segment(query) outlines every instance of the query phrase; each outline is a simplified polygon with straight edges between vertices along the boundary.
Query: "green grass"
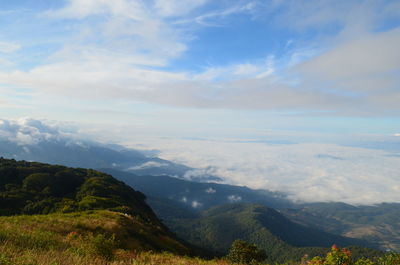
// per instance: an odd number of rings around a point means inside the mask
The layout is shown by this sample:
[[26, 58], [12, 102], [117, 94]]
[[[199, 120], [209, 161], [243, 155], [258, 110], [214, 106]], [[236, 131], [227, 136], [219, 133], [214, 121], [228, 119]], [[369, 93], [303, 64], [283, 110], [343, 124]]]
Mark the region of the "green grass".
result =
[[[46, 215], [24, 215], [8, 217], [0, 217], [0, 264], [7, 264], [8, 260], [13, 264], [17, 264], [15, 260], [15, 253], [19, 253], [18, 258], [18, 264], [27, 264], [22, 260], [40, 260], [44, 257], [55, 257], [54, 264], [75, 264], [76, 260], [83, 259], [89, 257], [106, 261], [114, 260], [116, 252], [124, 253], [133, 249], [137, 251], [157, 251], [166, 250], [183, 255], [189, 253], [189, 249], [181, 243], [167, 236], [161, 228], [153, 227], [143, 223], [140, 219], [120, 213], [103, 210], [62, 214], [58, 213]], [[37, 263], [41, 264], [53, 264], [51, 263]], [[68, 261], [73, 263], [64, 263]]]
[[[6, 217], [0, 217], [0, 265], [130, 265], [163, 265], [167, 264], [180, 265], [233, 265], [225, 259], [204, 260], [200, 258], [188, 257], [188, 249], [179, 242], [165, 235], [162, 229], [158, 230], [142, 223], [140, 219], [120, 213], [104, 210], [88, 211], [64, 214], [58, 213], [46, 215], [25, 215]], [[399, 255], [386, 258], [383, 262], [368, 263], [368, 265], [398, 265], [400, 261]], [[345, 265], [341, 263], [313, 263], [311, 264]], [[294, 262], [290, 265], [301, 264], [300, 262]], [[356, 263], [359, 265], [366, 265], [367, 263]], [[324, 262], [323, 258], [317, 261]], [[327, 257], [326, 262], [330, 262]]]

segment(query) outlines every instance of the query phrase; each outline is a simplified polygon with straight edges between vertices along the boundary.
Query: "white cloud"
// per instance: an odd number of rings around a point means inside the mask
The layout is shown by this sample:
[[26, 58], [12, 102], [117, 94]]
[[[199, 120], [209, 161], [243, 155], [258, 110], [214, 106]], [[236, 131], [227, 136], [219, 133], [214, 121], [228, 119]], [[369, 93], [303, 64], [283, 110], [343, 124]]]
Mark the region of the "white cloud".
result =
[[234, 203], [242, 201], [242, 197], [237, 195], [229, 195], [227, 198], [229, 202]]
[[249, 2], [249, 3], [242, 5], [238, 5], [230, 7], [226, 9], [211, 12], [198, 16], [193, 19], [188, 19], [180, 22], [183, 23], [190, 23], [194, 21], [204, 26], [217, 26], [220, 24], [217, 22], [219, 19], [223, 19], [232, 15], [237, 14], [244, 13], [248, 13], [252, 11], [255, 7], [256, 6], [255, 2]]
[[190, 180], [198, 178], [201, 178], [205, 176], [211, 176], [215, 174], [215, 168], [211, 167], [206, 167], [204, 168], [187, 170], [183, 176], [184, 179]]
[[[159, 157], [200, 169], [189, 174], [188, 178], [207, 174], [222, 178], [225, 183], [285, 192], [294, 200], [307, 201], [340, 201], [357, 204], [372, 204], [382, 202], [400, 202], [398, 176], [400, 169], [399, 156], [384, 151], [362, 148], [349, 147], [332, 144], [306, 143], [285, 145], [264, 143], [231, 139], [225, 141], [220, 139], [204, 139], [200, 141], [179, 139], [147, 137], [135, 137], [137, 142], [130, 142], [133, 147], [140, 145], [140, 149], [156, 149], [161, 150]], [[7, 139], [27, 148], [25, 152], [29, 152], [29, 146], [38, 144], [43, 141], [61, 141], [67, 145], [69, 143], [85, 145], [82, 134], [75, 126], [52, 121], [43, 121], [26, 118], [15, 120], [0, 120], [0, 139]], [[201, 207], [201, 203], [195, 200], [189, 202], [192, 207]], [[211, 194], [218, 191], [208, 187], [204, 192]], [[230, 201], [239, 201], [239, 198], [231, 197]], [[182, 200], [188, 202], [187, 198], [183, 196]]]
[[347, 79], [362, 78], [374, 75], [395, 71], [400, 69], [400, 52], [398, 48], [400, 45], [400, 28], [383, 33], [371, 34], [343, 43], [315, 58], [305, 63], [300, 66], [301, 70], [313, 76], [333, 81]]
[[[225, 141], [215, 139], [202, 141], [171, 139], [165, 140], [154, 138], [148, 139], [141, 139], [140, 143], [147, 148], [157, 148], [162, 151], [160, 157], [169, 160], [183, 163], [191, 167], [200, 168], [213, 167], [213, 175], [223, 178], [227, 183], [284, 192], [288, 193], [291, 199], [310, 202], [327, 201], [341, 201], [354, 204], [372, 204], [382, 202], [400, 202], [400, 196], [397, 189], [398, 185], [398, 173], [400, 169], [399, 157], [389, 155], [384, 151], [327, 144], [308, 143], [285, 145], [269, 145], [261, 143]], [[323, 159], [326, 157], [339, 157], [342, 159]]]
[[194, 201], [193, 200], [191, 204], [192, 208], [194, 208], [196, 209], [202, 207], [203, 204], [195, 200]]
[[110, 1], [106, 0], [68, 0], [68, 4], [64, 8], [56, 10], [52, 10], [45, 13], [45, 15], [52, 17], [59, 18], [77, 18], [82, 19], [88, 16], [94, 15], [105, 14], [110, 14], [116, 16], [123, 16], [128, 17], [134, 19], [141, 19], [143, 12], [143, 7], [139, 1], [119, 0]]
[[[369, 2], [362, 5], [362, 20], [373, 21], [362, 23], [364, 30], [354, 30], [359, 13], [357, 2], [345, 1], [323, 3], [319, 1], [278, 1], [268, 2], [268, 11], [259, 0], [199, 15], [196, 20], [208, 23], [236, 14], [251, 13], [257, 20], [257, 14], [273, 18], [275, 10], [281, 19], [287, 19], [287, 28], [292, 24], [301, 28], [310, 28], [339, 23], [337, 31], [327, 38], [316, 37], [317, 48], [308, 43], [311, 48], [295, 49], [301, 42], [293, 42], [285, 56], [292, 59], [286, 61], [269, 54], [264, 62], [239, 62], [224, 66], [210, 66], [201, 72], [173, 71], [164, 68], [188, 51], [188, 44], [194, 37], [192, 27], [176, 23], [180, 18], [193, 21], [190, 13], [207, 4], [205, 0], [187, 0], [183, 5], [180, 1], [92, 0], [70, 0], [63, 8], [46, 12], [46, 16], [56, 20], [72, 20], [77, 30], [76, 35], [66, 37], [62, 49], [54, 53], [42, 64], [27, 70], [0, 71], [1, 83], [30, 90], [30, 96], [36, 99], [49, 95], [63, 98], [67, 95], [74, 98], [96, 100], [121, 100], [133, 102], [146, 102], [183, 107], [270, 110], [306, 111], [328, 113], [332, 115], [349, 115], [372, 116], [398, 113], [400, 96], [398, 84], [400, 29], [390, 29], [386, 32], [373, 31], [368, 25], [383, 21], [382, 14], [370, 16], [370, 12], [376, 5]], [[384, 13], [393, 13], [385, 4], [380, 9]], [[353, 34], [345, 35], [350, 29]], [[294, 66], [291, 72], [287, 69]]]
[[204, 191], [209, 194], [213, 194], [216, 193], [216, 190], [210, 187], [211, 188], [208, 188]]
[[205, 4], [208, 0], [188, 0], [184, 1], [178, 0], [156, 0], [155, 3], [155, 7], [158, 11], [159, 14], [166, 17], [171, 17], [185, 15], [191, 12], [192, 10], [197, 8]]
[[302, 74], [304, 83], [302, 86], [308, 85], [310, 87], [324, 87], [325, 90], [333, 95], [341, 95], [343, 98], [336, 103], [340, 104], [344, 104], [344, 113], [351, 113], [369, 115], [390, 114], [399, 110], [399, 106], [398, 101], [400, 97], [398, 86], [400, 79], [398, 72], [400, 68], [400, 51], [398, 48], [400, 45], [400, 27], [386, 32], [371, 34], [367, 34], [358, 38], [340, 43], [335, 47], [303, 63], [298, 65], [295, 69]]
[[160, 167], [164, 167], [169, 165], [166, 163], [159, 162], [153, 161], [148, 161], [150, 162], [146, 162], [140, 165], [131, 167], [126, 170], [139, 170], [151, 168]]
[[[381, 27], [382, 19], [389, 18], [394, 18], [398, 17], [399, 11], [398, 6], [391, 1], [368, 1], [346, 0], [329, 1], [311, 0], [287, 0], [283, 1], [279, 0], [277, 1], [260, 2], [264, 7], [259, 6], [260, 13], [269, 15], [271, 20], [281, 27], [286, 27], [300, 31], [311, 29], [324, 30], [322, 29], [332, 30], [332, 25], [338, 28], [339, 31], [344, 29], [348, 34], [361, 31], [369, 31]], [[278, 10], [281, 12], [276, 12]]]
[[[34, 145], [38, 144], [43, 141], [58, 141], [63, 140], [67, 146], [72, 140], [75, 144], [79, 142], [78, 131], [73, 131], [72, 127], [69, 126], [65, 123], [58, 122], [54, 121], [38, 120], [30, 118], [21, 118], [16, 120], [10, 120], [0, 119], [0, 139], [4, 139], [8, 141], [14, 142], [22, 146], [27, 145]], [[83, 138], [83, 135], [79, 136]]]
[[20, 49], [22, 47], [18, 44], [9, 42], [0, 41], [0, 53], [12, 53]]
[[393, 135], [396, 137], [400, 137], [400, 133], [397, 133]]
[[[140, 65], [163, 66], [171, 59], [178, 57], [186, 50], [185, 40], [180, 31], [172, 26], [160, 16], [155, 15], [155, 7], [148, 2], [133, 0], [118, 0], [114, 1], [102, 0], [70, 0], [64, 8], [47, 12], [45, 15], [56, 20], [65, 19], [74, 19], [79, 26], [78, 34], [64, 44], [64, 48], [51, 57], [60, 62], [68, 62], [74, 59], [76, 63], [82, 63], [91, 62], [108, 69], [111, 62], [115, 65], [125, 66], [129, 69], [144, 69]], [[94, 16], [98, 17], [97, 21], [89, 20]]]
[[236, 75], [254, 75], [258, 70], [258, 69], [255, 65], [247, 63], [248, 64], [239, 64], [234, 66], [234, 70], [233, 74]]

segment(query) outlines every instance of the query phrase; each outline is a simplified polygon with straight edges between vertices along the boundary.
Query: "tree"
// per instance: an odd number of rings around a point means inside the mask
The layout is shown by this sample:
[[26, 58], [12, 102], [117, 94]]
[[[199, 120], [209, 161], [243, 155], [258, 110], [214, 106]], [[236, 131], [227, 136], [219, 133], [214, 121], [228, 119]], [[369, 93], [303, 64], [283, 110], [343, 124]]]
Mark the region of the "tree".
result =
[[268, 257], [267, 256], [264, 250], [260, 250], [255, 244], [251, 244], [246, 242], [242, 240], [235, 240], [232, 244], [232, 245], [227, 256], [227, 257], [231, 262], [245, 264], [254, 264], [262, 261], [266, 259]]

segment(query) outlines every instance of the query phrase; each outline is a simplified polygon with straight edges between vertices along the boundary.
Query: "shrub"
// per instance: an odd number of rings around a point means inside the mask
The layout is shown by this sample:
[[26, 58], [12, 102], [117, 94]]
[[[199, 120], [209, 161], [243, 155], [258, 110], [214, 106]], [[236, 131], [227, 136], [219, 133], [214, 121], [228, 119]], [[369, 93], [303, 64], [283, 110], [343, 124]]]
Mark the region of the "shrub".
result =
[[0, 265], [11, 265], [13, 264], [9, 258], [3, 254], [0, 254]]
[[260, 262], [266, 259], [266, 255], [264, 251], [257, 248], [258, 247], [254, 244], [250, 244], [242, 240], [235, 240], [232, 245], [227, 256], [228, 260], [235, 263], [250, 264], [252, 264]]
[[389, 253], [384, 256], [379, 258], [377, 264], [382, 265], [399, 265], [400, 263], [400, 254], [398, 253]]
[[115, 239], [115, 235], [111, 235], [113, 236], [107, 238], [105, 235], [101, 234], [96, 234], [98, 235], [94, 236], [90, 239], [91, 251], [90, 251], [92, 254], [99, 255], [103, 257], [108, 260], [110, 260], [114, 258], [114, 249], [116, 248], [117, 244], [116, 240]]
[[340, 249], [335, 245], [333, 245], [330, 252], [327, 254], [324, 265], [349, 265], [350, 263], [351, 252], [347, 249], [346, 248]]

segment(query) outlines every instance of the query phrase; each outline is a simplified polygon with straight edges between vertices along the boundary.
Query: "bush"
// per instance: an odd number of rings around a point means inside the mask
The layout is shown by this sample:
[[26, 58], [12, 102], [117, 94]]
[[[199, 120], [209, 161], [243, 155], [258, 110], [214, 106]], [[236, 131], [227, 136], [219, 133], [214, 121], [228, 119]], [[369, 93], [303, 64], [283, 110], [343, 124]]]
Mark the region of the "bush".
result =
[[108, 260], [110, 260], [114, 258], [114, 249], [116, 248], [117, 244], [115, 239], [115, 235], [112, 236], [108, 238], [105, 235], [101, 234], [96, 234], [98, 235], [92, 237], [90, 241], [91, 249], [92, 254], [99, 255], [103, 257]]
[[13, 264], [11, 260], [6, 256], [4, 254], [0, 254], [0, 265], [11, 265]]
[[258, 249], [256, 245], [254, 244], [250, 244], [242, 240], [235, 240], [232, 245], [227, 256], [228, 260], [235, 263], [250, 264], [254, 264], [262, 261], [266, 259], [267, 257], [265, 251]]
[[398, 253], [389, 253], [384, 256], [379, 258], [377, 264], [382, 265], [399, 265], [400, 263], [400, 254]]
[[351, 254], [349, 250], [345, 248], [340, 249], [335, 245], [333, 245], [330, 252], [328, 252], [325, 258], [320, 257], [318, 256], [313, 258], [309, 261], [301, 263], [312, 265], [400, 265], [400, 254], [396, 253], [389, 253], [383, 256], [376, 259], [372, 260], [365, 258], [361, 258], [352, 262], [351, 258]]

